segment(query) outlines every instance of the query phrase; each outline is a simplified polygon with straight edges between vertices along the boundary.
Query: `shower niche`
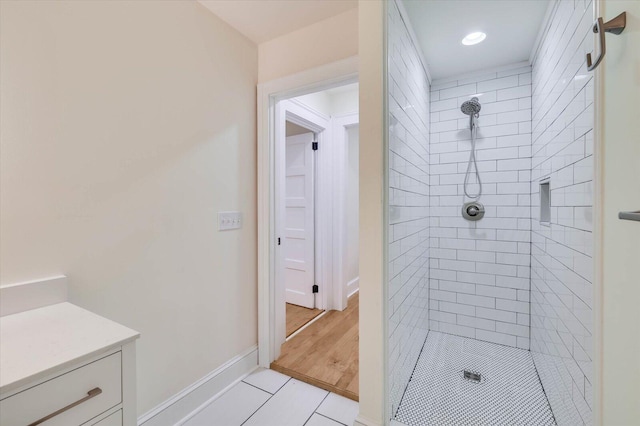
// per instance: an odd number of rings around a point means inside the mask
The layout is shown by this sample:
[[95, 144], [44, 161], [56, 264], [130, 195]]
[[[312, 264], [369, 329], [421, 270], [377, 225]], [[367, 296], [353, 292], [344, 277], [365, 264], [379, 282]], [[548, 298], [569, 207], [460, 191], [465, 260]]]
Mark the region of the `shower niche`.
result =
[[551, 199], [550, 186], [550, 182], [548, 179], [540, 182], [539, 190], [540, 194], [540, 222], [541, 224], [549, 226], [551, 219]]

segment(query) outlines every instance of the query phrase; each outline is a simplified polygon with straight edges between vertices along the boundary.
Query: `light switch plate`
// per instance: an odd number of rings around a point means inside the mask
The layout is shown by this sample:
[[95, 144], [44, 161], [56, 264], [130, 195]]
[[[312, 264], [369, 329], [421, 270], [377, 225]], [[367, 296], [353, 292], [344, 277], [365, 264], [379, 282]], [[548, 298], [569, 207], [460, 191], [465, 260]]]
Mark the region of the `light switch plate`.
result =
[[219, 231], [238, 229], [242, 228], [242, 212], [229, 211], [227, 212], [218, 212], [218, 227]]

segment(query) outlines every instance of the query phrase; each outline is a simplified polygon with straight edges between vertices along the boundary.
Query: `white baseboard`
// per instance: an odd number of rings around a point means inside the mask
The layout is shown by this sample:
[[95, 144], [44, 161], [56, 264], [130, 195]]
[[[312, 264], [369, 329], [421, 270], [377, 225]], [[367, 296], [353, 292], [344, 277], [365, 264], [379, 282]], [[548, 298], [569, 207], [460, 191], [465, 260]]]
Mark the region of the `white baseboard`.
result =
[[356, 293], [359, 289], [359, 276], [358, 276], [347, 283], [347, 293], [348, 297], [349, 297]]
[[382, 426], [382, 424], [377, 422], [372, 421], [363, 417], [359, 414], [358, 415], [355, 420], [353, 426]]
[[184, 420], [191, 417], [212, 400], [216, 398], [230, 387], [248, 375], [258, 367], [258, 356], [257, 345], [238, 355], [172, 397], [138, 418], [138, 425], [151, 426], [163, 426], [180, 424]]

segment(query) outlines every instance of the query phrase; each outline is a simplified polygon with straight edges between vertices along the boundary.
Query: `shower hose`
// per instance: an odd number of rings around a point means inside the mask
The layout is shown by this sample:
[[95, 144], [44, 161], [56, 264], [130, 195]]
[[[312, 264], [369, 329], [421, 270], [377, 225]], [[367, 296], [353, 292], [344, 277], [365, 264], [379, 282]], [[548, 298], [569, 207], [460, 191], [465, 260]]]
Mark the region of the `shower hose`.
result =
[[[478, 199], [482, 193], [482, 184], [477, 164], [476, 155], [475, 151], [476, 151], [477, 126], [476, 119], [478, 118], [478, 114], [471, 114], [470, 119], [471, 147], [470, 156], [466, 173], [464, 183], [464, 193], [466, 197], [473, 199]], [[471, 194], [469, 188], [468, 189], [470, 176], [472, 172], [472, 167], [474, 168], [477, 181], [479, 188], [477, 194]]]

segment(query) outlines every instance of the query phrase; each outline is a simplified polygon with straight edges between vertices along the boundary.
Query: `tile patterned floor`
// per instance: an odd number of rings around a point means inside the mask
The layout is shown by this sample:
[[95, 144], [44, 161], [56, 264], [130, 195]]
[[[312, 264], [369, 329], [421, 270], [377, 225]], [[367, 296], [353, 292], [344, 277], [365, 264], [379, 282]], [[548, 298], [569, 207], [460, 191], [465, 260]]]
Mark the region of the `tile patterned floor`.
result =
[[299, 381], [274, 371], [266, 369], [261, 369], [248, 376], [195, 415], [182, 423], [183, 426], [323, 426], [352, 426], [358, 411], [358, 403]]
[[[544, 426], [556, 424], [530, 355], [528, 351], [481, 341], [431, 331], [428, 337], [395, 418], [399, 422], [408, 426], [429, 425], [526, 425]], [[483, 379], [476, 383], [463, 378], [464, 369], [481, 373]]]

